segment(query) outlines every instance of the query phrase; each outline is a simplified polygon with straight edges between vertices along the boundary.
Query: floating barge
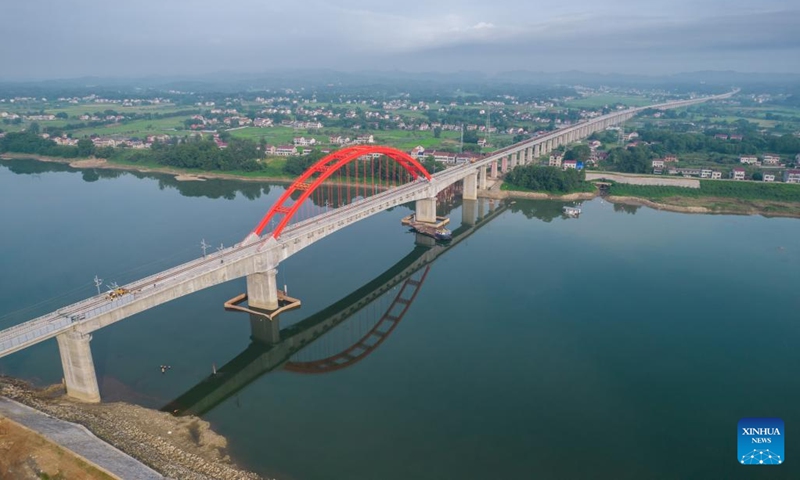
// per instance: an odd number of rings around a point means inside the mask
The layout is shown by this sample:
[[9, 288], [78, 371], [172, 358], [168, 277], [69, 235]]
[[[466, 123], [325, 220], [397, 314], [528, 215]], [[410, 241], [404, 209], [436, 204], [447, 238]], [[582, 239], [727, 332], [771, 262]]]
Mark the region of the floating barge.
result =
[[564, 206], [563, 211], [567, 216], [572, 217], [577, 217], [581, 214], [581, 209], [577, 207]]
[[420, 222], [413, 222], [409, 225], [412, 231], [433, 238], [438, 241], [448, 241], [452, 240], [452, 232], [449, 230], [439, 226]]

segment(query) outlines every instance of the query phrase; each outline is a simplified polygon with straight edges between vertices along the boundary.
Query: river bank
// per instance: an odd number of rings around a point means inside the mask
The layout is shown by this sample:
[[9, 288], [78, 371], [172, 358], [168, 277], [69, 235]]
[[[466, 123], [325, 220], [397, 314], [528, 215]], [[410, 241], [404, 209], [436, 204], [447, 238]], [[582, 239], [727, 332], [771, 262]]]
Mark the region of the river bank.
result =
[[[642, 197], [610, 195], [605, 197], [609, 202], [645, 206], [656, 209], [683, 213], [712, 214], [760, 215], [768, 217], [781, 217], [800, 218], [800, 202], [781, 202], [765, 200], [748, 200], [725, 197], [690, 197], [676, 196], [664, 198], [657, 202]], [[292, 179], [285, 177], [254, 177], [213, 172], [199, 172], [191, 170], [165, 167], [154, 167], [115, 163], [102, 159], [68, 159], [27, 154], [5, 153], [0, 156], [0, 160], [31, 159], [46, 162], [66, 164], [77, 169], [95, 168], [165, 174], [174, 176], [177, 181], [202, 181], [208, 179], [221, 179], [239, 181], [291, 184]], [[501, 190], [502, 180], [497, 180], [490, 189], [478, 191], [481, 198], [504, 199], [540, 199], [567, 201], [589, 200], [601, 195], [600, 191], [590, 192], [580, 192], [561, 195], [539, 192], [530, 192], [511, 190]]]
[[609, 202], [640, 206], [645, 206], [655, 209], [681, 213], [706, 214], [761, 215], [767, 217], [779, 217], [800, 218], [800, 202], [781, 202], [766, 200], [751, 200], [712, 196], [704, 197], [690, 197], [674, 196], [661, 199], [657, 202], [646, 198], [631, 196], [605, 195], [599, 190], [592, 192], [582, 192], [560, 195], [538, 192], [529, 192], [513, 190], [501, 190], [502, 180], [498, 180], [489, 190], [479, 191], [479, 196], [484, 198], [503, 199], [540, 199], [566, 201], [588, 200], [601, 196]]
[[143, 173], [155, 173], [173, 175], [177, 181], [202, 181], [208, 179], [220, 179], [240, 181], [279, 183], [289, 184], [294, 180], [288, 177], [250, 176], [212, 172], [208, 172], [168, 167], [162, 167], [144, 166], [111, 162], [105, 159], [86, 158], [82, 159], [69, 159], [31, 154], [7, 153], [0, 154], [0, 160], [31, 159], [43, 162], [66, 164], [73, 168], [80, 169], [87, 169], [91, 168], [115, 170], [132, 171]]
[[99, 438], [170, 478], [207, 480], [216, 479], [260, 479], [257, 474], [237, 468], [227, 453], [227, 440], [211, 430], [209, 423], [197, 417], [175, 417], [170, 414], [121, 402], [92, 404], [76, 402], [66, 397], [61, 386], [56, 385], [43, 389], [38, 389], [20, 380], [0, 376], [0, 395], [11, 399], [59, 419], [82, 425]]

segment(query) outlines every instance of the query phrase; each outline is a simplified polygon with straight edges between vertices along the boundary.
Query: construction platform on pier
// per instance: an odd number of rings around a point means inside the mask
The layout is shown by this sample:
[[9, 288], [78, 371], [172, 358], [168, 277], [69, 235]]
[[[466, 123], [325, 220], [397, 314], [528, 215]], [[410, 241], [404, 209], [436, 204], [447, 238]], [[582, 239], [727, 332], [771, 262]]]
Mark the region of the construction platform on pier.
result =
[[402, 225], [411, 227], [413, 224], [418, 223], [427, 225], [433, 227], [437, 229], [444, 228], [444, 226], [450, 223], [449, 217], [439, 216], [436, 217], [437, 222], [417, 222], [415, 219], [415, 214], [411, 214], [401, 219], [401, 223]]
[[302, 302], [298, 299], [290, 297], [280, 290], [278, 292], [279, 308], [271, 311], [255, 310], [248, 307], [244, 307], [239, 305], [247, 300], [247, 294], [245, 293], [239, 295], [225, 302], [223, 307], [227, 310], [234, 310], [259, 315], [271, 320], [278, 316], [279, 314], [292, 309], [299, 308]]

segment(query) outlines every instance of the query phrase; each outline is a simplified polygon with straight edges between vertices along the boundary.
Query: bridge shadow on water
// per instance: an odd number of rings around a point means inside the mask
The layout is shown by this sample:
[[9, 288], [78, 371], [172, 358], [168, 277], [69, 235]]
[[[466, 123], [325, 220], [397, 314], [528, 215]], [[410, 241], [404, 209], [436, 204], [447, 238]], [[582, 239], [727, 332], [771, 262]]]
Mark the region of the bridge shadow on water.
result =
[[453, 240], [447, 244], [436, 243], [426, 237], [418, 237], [418, 244], [409, 254], [376, 278], [337, 302], [293, 325], [280, 329], [278, 320], [271, 321], [257, 314], [250, 314], [251, 342], [248, 347], [233, 359], [161, 409], [176, 415], [203, 415], [236, 394], [263, 375], [279, 369], [299, 374], [322, 374], [345, 369], [365, 359], [383, 343], [397, 326], [423, 286], [426, 276], [437, 258], [508, 209], [508, 203], [490, 202], [486, 209], [484, 201], [463, 201], [464, 219], [460, 227], [453, 231]]

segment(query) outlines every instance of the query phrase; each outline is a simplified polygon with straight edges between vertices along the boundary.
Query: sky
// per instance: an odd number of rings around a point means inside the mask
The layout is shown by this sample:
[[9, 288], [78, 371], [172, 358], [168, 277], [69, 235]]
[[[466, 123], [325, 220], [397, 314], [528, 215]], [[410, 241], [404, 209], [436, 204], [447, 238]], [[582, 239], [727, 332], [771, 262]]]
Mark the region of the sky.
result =
[[589, 72], [657, 75], [704, 70], [800, 73], [800, 2], [793, 0], [577, 0], [555, 2], [538, 0], [149, 0], [4, 0], [0, 15], [0, 80], [69, 78], [86, 76], [127, 77], [193, 75], [221, 72], [254, 73], [299, 69], [437, 71], [441, 72], [480, 71], [492, 74], [514, 70], [553, 72], [576, 70]]

